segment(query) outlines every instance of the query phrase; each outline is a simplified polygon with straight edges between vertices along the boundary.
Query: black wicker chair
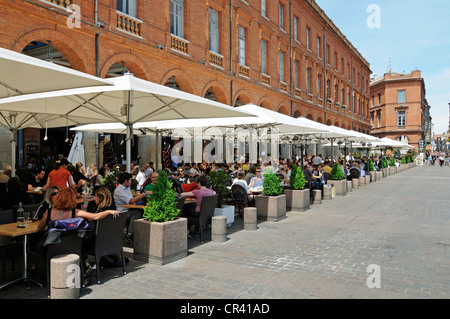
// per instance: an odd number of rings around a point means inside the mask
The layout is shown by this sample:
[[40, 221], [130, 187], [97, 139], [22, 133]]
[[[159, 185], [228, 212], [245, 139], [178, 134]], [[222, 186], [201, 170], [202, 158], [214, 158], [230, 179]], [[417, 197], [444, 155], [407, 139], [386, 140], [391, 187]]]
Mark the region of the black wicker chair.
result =
[[242, 185], [236, 184], [235, 184], [231, 186], [232, 195], [235, 207], [237, 208], [237, 211], [242, 217], [243, 213], [243, 209], [251, 203], [248, 200], [247, 194], [245, 189]]
[[105, 256], [120, 253], [121, 257], [123, 274], [126, 274], [125, 267], [126, 262], [125, 261], [123, 247], [123, 231], [127, 218], [127, 212], [122, 212], [115, 218], [111, 215], [108, 216], [96, 222], [96, 230], [93, 244], [86, 248], [83, 252], [84, 253], [95, 256], [97, 279], [97, 283], [100, 283], [100, 259]]
[[[8, 241], [2, 245], [0, 243], [0, 254], [2, 265], [2, 282], [4, 282], [6, 275], [6, 264], [7, 260], [11, 260], [12, 264], [12, 270], [16, 269], [15, 268], [15, 259], [23, 255], [23, 247], [22, 243], [15, 240], [10, 240], [12, 241]], [[16, 219], [12, 209], [7, 210], [0, 210], [0, 225], [12, 223], [16, 222]]]
[[203, 233], [203, 227], [211, 223], [211, 219], [214, 215], [214, 211], [217, 204], [218, 194], [214, 194], [216, 195], [204, 196], [203, 195], [202, 199], [200, 211], [198, 217], [188, 216], [188, 225], [195, 225], [200, 228], [201, 242], [202, 244], [204, 240]]

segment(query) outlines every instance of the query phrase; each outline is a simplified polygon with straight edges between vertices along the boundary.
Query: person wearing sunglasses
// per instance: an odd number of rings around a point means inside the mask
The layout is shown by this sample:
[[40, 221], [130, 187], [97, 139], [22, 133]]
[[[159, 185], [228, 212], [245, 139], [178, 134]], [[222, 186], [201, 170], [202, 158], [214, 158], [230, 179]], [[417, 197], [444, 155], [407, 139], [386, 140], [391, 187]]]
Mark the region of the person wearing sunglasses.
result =
[[61, 189], [57, 186], [51, 186], [45, 193], [42, 201], [41, 204], [36, 211], [34, 216], [32, 216], [33, 221], [42, 219], [42, 217], [45, 212], [46, 211], [52, 207], [53, 201], [53, 200], [60, 190]]

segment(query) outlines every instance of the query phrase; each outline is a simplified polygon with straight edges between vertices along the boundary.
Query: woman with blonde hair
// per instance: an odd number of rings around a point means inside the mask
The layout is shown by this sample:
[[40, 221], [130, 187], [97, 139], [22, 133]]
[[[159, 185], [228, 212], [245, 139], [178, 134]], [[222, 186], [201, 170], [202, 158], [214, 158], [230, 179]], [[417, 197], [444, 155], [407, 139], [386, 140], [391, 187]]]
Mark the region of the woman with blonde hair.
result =
[[58, 186], [51, 186], [50, 188], [46, 190], [45, 194], [40, 206], [38, 208], [33, 219], [42, 219], [43, 215], [48, 209], [52, 207], [53, 203], [53, 198], [59, 193], [60, 189]]
[[56, 220], [71, 219], [69, 218], [81, 217], [91, 221], [99, 220], [111, 214], [115, 217], [117, 217], [119, 213], [117, 210], [106, 210], [102, 212], [96, 213], [90, 213], [80, 209], [75, 208], [77, 204], [76, 199], [76, 193], [70, 188], [64, 188], [56, 195], [53, 201], [53, 206], [46, 211], [43, 215], [38, 226], [38, 230], [42, 230], [50, 222]]
[[106, 210], [108, 210], [115, 209], [115, 205], [114, 205], [111, 193], [107, 187], [103, 186], [102, 186], [96, 190], [94, 199], [97, 206], [95, 212], [95, 213], [102, 212]]

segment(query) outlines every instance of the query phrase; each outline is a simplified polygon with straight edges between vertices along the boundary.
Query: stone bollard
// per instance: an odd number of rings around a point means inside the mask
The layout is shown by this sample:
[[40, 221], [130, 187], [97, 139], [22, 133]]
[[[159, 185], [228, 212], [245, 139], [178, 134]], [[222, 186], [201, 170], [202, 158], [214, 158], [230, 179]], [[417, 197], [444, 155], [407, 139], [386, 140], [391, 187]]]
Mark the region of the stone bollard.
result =
[[315, 205], [322, 204], [322, 191], [320, 190], [314, 189], [313, 192], [312, 204]]
[[255, 207], [247, 207], [245, 208], [244, 209], [244, 230], [256, 230], [257, 228], [257, 208]]
[[225, 242], [227, 238], [227, 217], [225, 216], [213, 216], [211, 222], [211, 238], [213, 242]]
[[331, 200], [333, 199], [332, 192], [332, 187], [328, 185], [324, 185], [323, 192], [323, 200]]
[[347, 180], [347, 191], [350, 192], [352, 191], [352, 181], [351, 180]]
[[352, 188], [354, 189], [358, 189], [359, 187], [359, 178], [353, 178], [352, 181]]
[[359, 177], [359, 186], [364, 186], [365, 184], [365, 177]]
[[80, 288], [82, 284], [81, 280], [82, 276], [80, 266], [80, 256], [75, 254], [66, 254], [53, 257], [50, 262], [50, 299], [78, 299], [80, 294]]

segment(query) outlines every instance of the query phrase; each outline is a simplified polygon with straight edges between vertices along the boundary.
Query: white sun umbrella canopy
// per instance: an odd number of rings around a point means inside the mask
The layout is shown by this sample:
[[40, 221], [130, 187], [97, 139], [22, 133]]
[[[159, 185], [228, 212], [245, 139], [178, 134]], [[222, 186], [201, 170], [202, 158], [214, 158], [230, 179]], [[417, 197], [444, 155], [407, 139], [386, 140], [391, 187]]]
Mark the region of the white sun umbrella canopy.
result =
[[[253, 163], [256, 161], [256, 144], [262, 139], [271, 142], [272, 154], [279, 154], [275, 150], [277, 141], [272, 140], [286, 134], [300, 134], [303, 132], [325, 132], [326, 128], [320, 126], [312, 123], [301, 122], [294, 118], [253, 104], [248, 104], [234, 109], [244, 111], [252, 116], [233, 118], [219, 118], [215, 116], [206, 120], [202, 119], [181, 120], [163, 121], [158, 123], [150, 122], [137, 123], [134, 127], [139, 128], [152, 127], [156, 126], [158, 130], [165, 130], [169, 129], [176, 130], [177, 134], [187, 137], [192, 136], [197, 136], [201, 134], [202, 138], [209, 137], [217, 138], [219, 136], [223, 138], [230, 143], [234, 141], [234, 137], [242, 142], [246, 140], [249, 144], [250, 162]], [[230, 160], [229, 156], [226, 160]]]
[[[108, 81], [91, 75], [25, 55], [20, 53], [2, 48], [0, 48], [0, 99], [16, 96], [56, 90], [60, 90], [81, 87], [85, 87], [110, 85]], [[15, 177], [15, 163], [16, 133], [18, 129], [29, 127], [56, 127], [60, 124], [60, 119], [39, 118], [36, 114], [30, 114], [32, 107], [30, 107], [22, 112], [0, 109], [0, 126], [10, 130], [12, 136], [11, 143], [12, 173]], [[81, 120], [77, 123], [88, 123]]]
[[114, 85], [110, 86], [99, 86], [56, 91], [32, 94], [0, 99], [0, 110], [17, 111], [23, 112], [32, 110], [37, 113], [90, 118], [90, 123], [99, 123], [118, 122], [127, 126], [126, 150], [127, 170], [130, 170], [131, 146], [133, 124], [142, 121], [157, 121], [173, 119], [208, 118], [212, 116], [219, 117], [227, 117], [252, 116], [231, 107], [214, 101], [137, 78], [130, 74], [119, 77], [107, 79]]

